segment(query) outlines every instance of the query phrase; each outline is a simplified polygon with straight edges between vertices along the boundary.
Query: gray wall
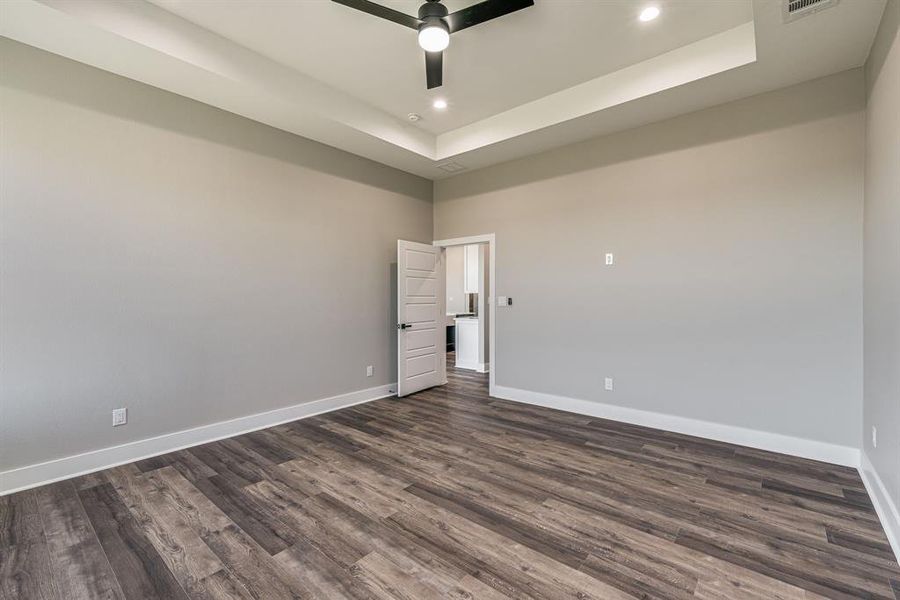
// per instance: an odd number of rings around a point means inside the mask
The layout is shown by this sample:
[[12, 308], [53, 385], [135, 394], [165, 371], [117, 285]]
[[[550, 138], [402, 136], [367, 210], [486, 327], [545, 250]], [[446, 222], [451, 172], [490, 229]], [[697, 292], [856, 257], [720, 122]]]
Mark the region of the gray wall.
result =
[[[866, 67], [868, 98], [867, 141], [865, 185], [865, 362], [863, 447], [896, 506], [900, 506], [900, 46], [898, 28], [900, 21], [900, 1], [890, 1], [887, 5], [884, 17]], [[874, 425], [878, 430], [878, 448], [872, 446], [871, 430]]]
[[[851, 446], [860, 446], [862, 375], [862, 224], [865, 127], [863, 72], [856, 70], [436, 182], [435, 187], [435, 235], [440, 239], [495, 232], [497, 243], [497, 294], [513, 297], [513, 307], [497, 309], [496, 376], [499, 385], [602, 402]], [[603, 376], [615, 377], [615, 392], [603, 392]], [[604, 252], [615, 252], [616, 266], [604, 267]]]
[[[392, 382], [396, 367], [391, 289], [397, 239], [432, 241], [432, 183], [180, 97], [0, 38], [3, 130], [0, 139], [2, 258], [0, 265], [0, 411], [0, 470]], [[111, 409], [128, 406], [129, 425], [112, 429]], [[375, 367], [374, 378], [364, 377], [369, 363]]]
[[[514, 297], [514, 307], [498, 309], [497, 384], [857, 446], [861, 441], [862, 352], [862, 207], [865, 147], [864, 76], [860, 69], [435, 183], [432, 214], [432, 183], [176, 96], [20, 45], [0, 39], [0, 187], [0, 470], [391, 382], [396, 368], [391, 292], [396, 238], [422, 241], [496, 232], [498, 245], [498, 294]], [[877, 68], [870, 62], [867, 265], [866, 423], [878, 422], [885, 449], [866, 448], [895, 494], [898, 490], [896, 441], [897, 421], [897, 277], [897, 204], [896, 137], [889, 138], [899, 70]], [[121, 405], [130, 409], [128, 426], [110, 428], [110, 410]], [[616, 377], [616, 392], [601, 391], [605, 375]], [[616, 267], [602, 266], [606, 251], [616, 252]], [[872, 56], [887, 55], [883, 32]], [[365, 378], [366, 364], [375, 365], [375, 378]]]

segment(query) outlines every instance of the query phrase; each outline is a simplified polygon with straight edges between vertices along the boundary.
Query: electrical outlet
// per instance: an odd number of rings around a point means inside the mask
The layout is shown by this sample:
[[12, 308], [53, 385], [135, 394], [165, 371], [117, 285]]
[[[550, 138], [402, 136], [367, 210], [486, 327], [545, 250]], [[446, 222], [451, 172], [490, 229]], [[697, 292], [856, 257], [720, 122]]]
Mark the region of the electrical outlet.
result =
[[119, 408], [112, 411], [112, 423], [113, 427], [123, 425], [127, 423], [127, 408]]
[[606, 391], [612, 391], [613, 389], [613, 378], [609, 377], [605, 378], [604, 386]]
[[366, 367], [366, 376], [371, 378], [374, 374], [374, 366], [370, 365]]
[[872, 429], [872, 444], [873, 448], [877, 448], [877, 429], [873, 424]]
[[614, 257], [613, 253], [606, 253], [605, 258], [605, 263], [608, 267], [614, 265]]

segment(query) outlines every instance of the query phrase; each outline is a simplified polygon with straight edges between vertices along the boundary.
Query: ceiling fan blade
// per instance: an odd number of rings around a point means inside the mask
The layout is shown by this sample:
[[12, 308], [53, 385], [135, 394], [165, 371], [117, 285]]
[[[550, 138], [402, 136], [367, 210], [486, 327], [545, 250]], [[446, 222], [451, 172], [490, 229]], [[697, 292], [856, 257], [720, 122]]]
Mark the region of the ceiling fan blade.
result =
[[450, 14], [445, 18], [451, 34], [455, 32], [534, 5], [534, 0], [486, 0]]
[[443, 52], [425, 52], [427, 89], [431, 89], [442, 85], [442, 61]]
[[402, 12], [397, 11], [372, 1], [368, 0], [331, 0], [334, 2], [393, 22], [414, 29], [418, 29], [423, 22], [417, 18]]

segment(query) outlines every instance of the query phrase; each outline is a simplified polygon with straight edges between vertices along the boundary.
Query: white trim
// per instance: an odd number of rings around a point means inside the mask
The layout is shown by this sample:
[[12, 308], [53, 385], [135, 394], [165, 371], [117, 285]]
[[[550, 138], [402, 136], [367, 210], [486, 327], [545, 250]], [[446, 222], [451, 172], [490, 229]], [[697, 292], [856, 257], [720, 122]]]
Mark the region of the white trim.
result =
[[495, 234], [481, 234], [483, 235], [478, 235], [444, 239], [434, 241], [432, 245], [442, 247], [464, 245], [469, 245], [483, 243], [492, 243], [494, 240]]
[[607, 404], [496, 385], [493, 395], [499, 398], [638, 425], [791, 455], [856, 468], [860, 465], [860, 451], [856, 448], [751, 429]]
[[[496, 351], [496, 244], [496, 237], [494, 233], [439, 240], [434, 241], [432, 245], [442, 247], [484, 243], [489, 244], [490, 257], [489, 271], [489, 295], [488, 299], [489, 311], [489, 360], [488, 365], [496, 365], [495, 355]], [[496, 384], [496, 376], [495, 369], [489, 369], [489, 388], [488, 392], [489, 396], [495, 396]]]
[[862, 451], [861, 463], [859, 470], [861, 477], [871, 499], [884, 531], [894, 552], [895, 558], [900, 564], [900, 511], [893, 500], [866, 453]]
[[481, 373], [487, 373], [491, 372], [489, 367], [490, 363], [478, 363], [480, 364], [476, 365], [476, 370]]
[[384, 385], [219, 422], [70, 456], [0, 472], [0, 495], [7, 494], [155, 456], [316, 415], [394, 395], [397, 383]]

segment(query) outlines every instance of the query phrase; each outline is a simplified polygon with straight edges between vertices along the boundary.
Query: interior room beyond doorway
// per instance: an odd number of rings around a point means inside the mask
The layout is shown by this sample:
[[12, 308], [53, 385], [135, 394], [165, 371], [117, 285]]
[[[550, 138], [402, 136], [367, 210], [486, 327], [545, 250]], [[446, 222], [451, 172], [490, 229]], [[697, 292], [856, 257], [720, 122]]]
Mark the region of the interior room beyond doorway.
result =
[[447, 353], [453, 352], [455, 357], [454, 367], [461, 369], [468, 369], [484, 373], [489, 371], [489, 272], [489, 245], [485, 243], [449, 246], [446, 249], [446, 305]]

